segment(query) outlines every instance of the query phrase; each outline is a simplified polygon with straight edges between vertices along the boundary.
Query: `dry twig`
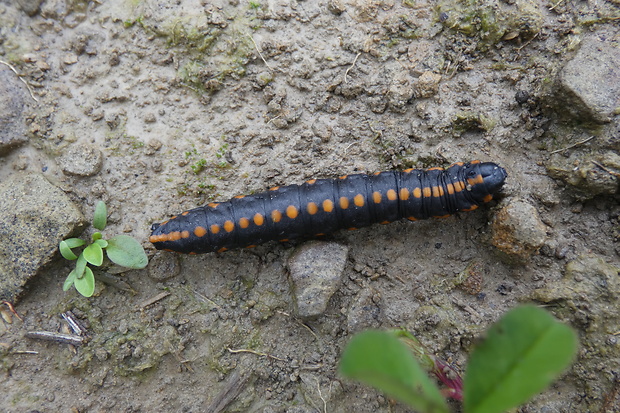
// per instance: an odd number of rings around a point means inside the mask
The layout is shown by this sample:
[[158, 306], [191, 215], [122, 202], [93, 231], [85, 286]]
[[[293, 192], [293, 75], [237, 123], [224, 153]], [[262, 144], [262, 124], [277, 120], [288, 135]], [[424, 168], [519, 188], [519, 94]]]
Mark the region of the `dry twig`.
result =
[[165, 298], [171, 294], [170, 292], [165, 291], [143, 302], [139, 305], [139, 310], [143, 310], [147, 307]]
[[10, 68], [25, 85], [27, 88], [33, 100], [38, 103], [38, 99], [35, 97], [33, 92], [30, 86], [26, 81], [16, 70], [13, 66], [8, 63], [1, 60], [0, 59], [0, 63], [5, 65]]
[[358, 59], [361, 54], [361, 52], [358, 52], [358, 53], [354, 59], [354, 60], [347, 70], [345, 71], [344, 78], [344, 82], [347, 83], [347, 76], [349, 72], [355, 65]]
[[71, 334], [67, 334], [57, 333], [45, 331], [30, 331], [25, 334], [25, 337], [35, 339], [50, 341], [55, 341], [61, 343], [74, 345], [79, 346], [85, 343], [85, 338], [77, 335]]
[[595, 138], [595, 136], [591, 136], [591, 137], [576, 143], [568, 146], [564, 148], [552, 151], [550, 154], [553, 154], [561, 152], [575, 147], [586, 143]]
[[281, 361], [285, 361], [287, 360], [265, 353], [257, 352], [253, 350], [247, 349], [235, 349], [227, 348], [227, 350], [231, 353], [250, 353], [258, 356], [270, 358]]

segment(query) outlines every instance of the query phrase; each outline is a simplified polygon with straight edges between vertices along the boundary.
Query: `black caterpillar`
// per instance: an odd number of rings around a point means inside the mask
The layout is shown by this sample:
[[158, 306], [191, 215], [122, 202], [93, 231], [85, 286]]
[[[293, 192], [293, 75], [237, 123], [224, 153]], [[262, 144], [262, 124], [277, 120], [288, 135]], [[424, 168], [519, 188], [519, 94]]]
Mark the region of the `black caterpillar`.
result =
[[402, 219], [417, 220], [432, 217], [440, 218], [462, 211], [472, 211], [481, 204], [489, 202], [502, 187], [507, 176], [506, 171], [495, 163], [475, 161], [468, 163], [456, 163], [447, 168], [413, 169], [377, 173], [373, 175], [360, 174], [343, 176], [337, 179], [313, 179], [303, 184], [272, 188], [268, 191], [252, 195], [235, 197], [227, 202], [213, 203], [187, 211], [160, 224], [153, 224], [150, 239], [157, 249], [186, 253], [222, 252], [232, 248], [251, 247], [272, 240], [284, 241], [305, 236], [318, 236], [344, 228], [353, 229], [377, 223], [387, 223]]

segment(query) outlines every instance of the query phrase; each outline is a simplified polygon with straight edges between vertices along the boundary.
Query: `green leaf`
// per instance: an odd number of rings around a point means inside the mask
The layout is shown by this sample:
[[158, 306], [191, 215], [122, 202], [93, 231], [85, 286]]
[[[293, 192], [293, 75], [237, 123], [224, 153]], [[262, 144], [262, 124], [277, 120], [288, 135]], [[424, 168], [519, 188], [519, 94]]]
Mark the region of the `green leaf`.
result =
[[85, 248], [83, 252], [84, 257], [88, 263], [96, 266], [100, 266], [103, 262], [103, 250], [101, 246], [97, 243], [93, 243]]
[[81, 278], [76, 278], [74, 282], [75, 287], [78, 292], [82, 295], [86, 297], [90, 297], [93, 295], [95, 287], [95, 281], [93, 271], [88, 267], [85, 268], [84, 276]]
[[76, 278], [75, 274], [75, 270], [72, 270], [64, 282], [63, 287], [63, 291], [68, 291], [74, 283], [74, 282]]
[[87, 243], [83, 240], [79, 238], [70, 238], [65, 240], [64, 240], [69, 248], [74, 248], [82, 246], [86, 244]]
[[148, 259], [144, 250], [138, 241], [127, 235], [118, 235], [108, 240], [108, 244], [106, 251], [108, 256], [111, 261], [119, 265], [129, 268], [138, 269], [146, 267], [148, 263]]
[[426, 350], [417, 338], [407, 331], [401, 329], [389, 331], [393, 335], [406, 345], [422, 368], [428, 372], [433, 371], [435, 364], [434, 360], [428, 355]]
[[99, 201], [96, 205], [95, 211], [93, 219], [93, 226], [97, 229], [101, 231], [105, 229], [107, 222], [107, 209], [106, 205], [103, 201]]
[[371, 330], [355, 335], [344, 350], [340, 363], [340, 371], [343, 376], [363, 382], [383, 391], [391, 397], [397, 398], [414, 408], [429, 413], [448, 412], [447, 405], [436, 386], [430, 380], [415, 360], [406, 346], [390, 333]]
[[76, 268], [74, 269], [75, 273], [76, 279], [81, 279], [83, 276], [87, 263], [87, 262], [84, 256], [84, 255], [83, 251], [77, 259]]
[[577, 351], [577, 336], [571, 328], [557, 321], [546, 311], [533, 306], [523, 306], [510, 311], [498, 322], [489, 329], [487, 337], [471, 354], [464, 381], [464, 405], [466, 413], [499, 413], [518, 406], [546, 388], [570, 363]]
[[75, 260], [79, 257], [73, 253], [67, 242], [64, 240], [59, 243], [59, 249], [61, 254], [65, 259], [70, 260]]
[[96, 241], [102, 239], [102, 235], [101, 232], [96, 232], [92, 234], [92, 239], [94, 243]]
[[102, 248], [107, 248], [108, 244], [108, 241], [101, 239], [97, 239], [94, 243], [98, 245]]

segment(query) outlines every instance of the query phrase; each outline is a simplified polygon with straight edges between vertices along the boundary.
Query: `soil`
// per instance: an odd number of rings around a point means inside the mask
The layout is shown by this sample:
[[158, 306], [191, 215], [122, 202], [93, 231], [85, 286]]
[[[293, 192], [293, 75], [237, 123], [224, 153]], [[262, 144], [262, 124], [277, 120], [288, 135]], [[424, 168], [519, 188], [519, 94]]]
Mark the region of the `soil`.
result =
[[[106, 201], [110, 214], [106, 235], [125, 233], [141, 241], [152, 260], [147, 270], [124, 272], [120, 286], [98, 282], [92, 299], [61, 288], [72, 266], [60, 258], [40, 272], [15, 307], [25, 321], [6, 315], [0, 331], [1, 411], [157, 412], [162, 411], [351, 412], [399, 412], [408, 410], [371, 389], [342, 379], [337, 370], [339, 355], [353, 333], [366, 328], [407, 328], [434, 353], [461, 368], [482, 332], [509, 309], [523, 302], [545, 303], [555, 316], [577, 328], [582, 344], [577, 362], [549, 389], [520, 409], [524, 412], [620, 411], [617, 294], [558, 298], [540, 293], [565, 282], [566, 265], [591, 256], [598, 267], [620, 268], [617, 194], [575, 198], [571, 187], [548, 176], [546, 165], [554, 150], [566, 148], [607, 126], [567, 123], [548, 102], [554, 95], [550, 85], [584, 38], [602, 33], [618, 42], [618, 2], [466, 1], [237, 1], [130, 1], [6, 0], [0, 3], [0, 60], [14, 67], [24, 81], [25, 120], [29, 141], [0, 159], [0, 179], [20, 170], [38, 172], [67, 192], [89, 220], [98, 200]], [[322, 315], [311, 320], [297, 318], [287, 268], [292, 245], [271, 243], [252, 249], [187, 257], [156, 251], [148, 242], [151, 224], [208, 202], [310, 179], [405, 168], [441, 166], [475, 159], [497, 162], [509, 172], [504, 195], [497, 205], [448, 219], [399, 223], [336, 233], [330, 239], [349, 248], [341, 285]], [[534, 206], [547, 230], [545, 242], [516, 263], [496, 252], [489, 224], [499, 208], [517, 200]], [[61, 331], [64, 323], [58, 314], [70, 310], [84, 323], [91, 341], [78, 347], [24, 338], [28, 330]], [[478, 282], [459, 289], [456, 279], [473, 264]], [[596, 139], [580, 146], [595, 148]], [[580, 276], [589, 277], [587, 264]]]

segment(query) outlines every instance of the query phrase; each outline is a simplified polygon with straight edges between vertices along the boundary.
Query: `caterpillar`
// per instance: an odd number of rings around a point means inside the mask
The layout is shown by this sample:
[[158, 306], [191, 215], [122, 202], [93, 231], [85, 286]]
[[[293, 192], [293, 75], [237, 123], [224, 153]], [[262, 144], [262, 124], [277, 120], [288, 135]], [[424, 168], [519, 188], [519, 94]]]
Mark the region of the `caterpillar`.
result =
[[186, 211], [162, 223], [152, 225], [152, 234], [149, 239], [157, 249], [192, 254], [227, 251], [234, 248], [251, 247], [273, 240], [287, 241], [294, 238], [323, 235], [341, 229], [355, 229], [377, 223], [385, 224], [405, 218], [414, 221], [432, 217], [441, 218], [463, 211], [471, 211], [492, 200], [494, 195], [500, 191], [507, 176], [506, 170], [491, 162], [472, 161], [468, 163], [455, 163], [447, 168], [413, 169], [398, 171], [379, 172], [372, 175], [360, 174], [346, 175], [336, 179], [312, 179], [302, 184], [271, 188], [267, 191], [252, 195], [235, 197], [226, 202], [214, 203]]

